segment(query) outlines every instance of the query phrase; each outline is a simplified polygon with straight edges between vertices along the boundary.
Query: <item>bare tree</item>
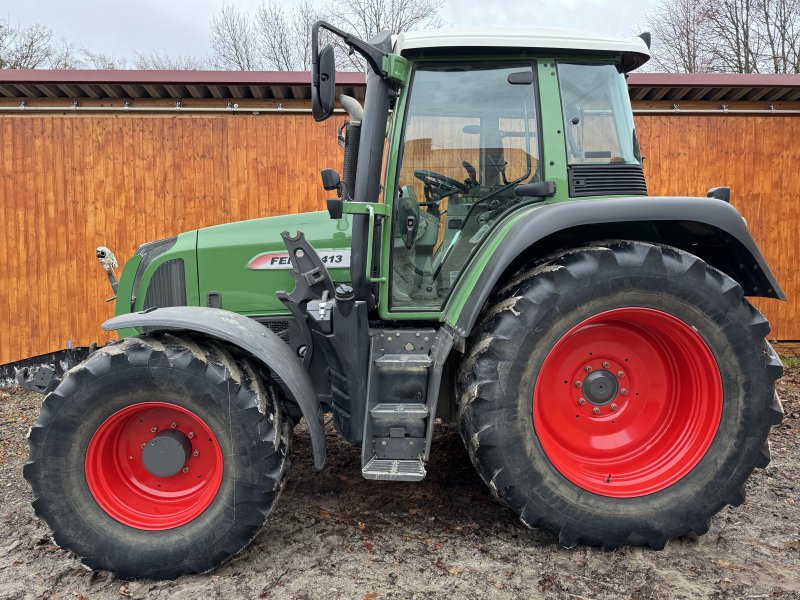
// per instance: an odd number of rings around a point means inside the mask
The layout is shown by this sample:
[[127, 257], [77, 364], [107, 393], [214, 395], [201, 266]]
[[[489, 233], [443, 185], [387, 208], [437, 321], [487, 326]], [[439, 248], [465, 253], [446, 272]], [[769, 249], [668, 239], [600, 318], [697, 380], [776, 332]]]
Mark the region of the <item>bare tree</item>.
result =
[[135, 63], [134, 64], [136, 69], [151, 70], [203, 70], [209, 68], [208, 60], [204, 58], [191, 55], [185, 55], [171, 56], [161, 49], [155, 49], [147, 53], [136, 53]]
[[688, 0], [663, 0], [647, 20], [653, 34], [654, 65], [668, 71], [757, 73], [761, 72], [794, 73], [800, 72], [800, 0], [699, 0], [695, 2]]
[[776, 73], [796, 73], [800, 71], [800, 0], [759, 0], [758, 5], [759, 16], [762, 26], [761, 32], [765, 47], [765, 61], [769, 69]]
[[[239, 11], [231, 5], [226, 5], [211, 21], [211, 39], [215, 65], [219, 68], [249, 70], [265, 68], [279, 70], [308, 70], [311, 64], [310, 47], [310, 30], [315, 20], [322, 18], [367, 40], [385, 29], [395, 33], [423, 27], [437, 27], [441, 25], [439, 12], [445, 0], [349, 0], [317, 8], [311, 0], [301, 0], [290, 8], [276, 0], [268, 0], [260, 5], [254, 16]], [[338, 61], [342, 67], [358, 68], [362, 66], [357, 60], [344, 58]]]
[[96, 70], [122, 70], [128, 68], [128, 62], [127, 58], [99, 52], [95, 52], [87, 48], [80, 49], [80, 68]]
[[310, 37], [312, 24], [322, 16], [310, 0], [300, 0], [288, 14], [282, 4], [275, 0], [261, 4], [256, 13], [255, 26], [258, 51], [268, 68], [281, 71], [288, 70], [309, 70], [311, 66], [311, 52]]
[[24, 28], [16, 27], [4, 21], [0, 35], [0, 67], [12, 69], [30, 69], [50, 67], [56, 53], [53, 46], [54, 38], [53, 32], [45, 26], [38, 24], [31, 25]]
[[409, 30], [441, 27], [442, 21], [439, 12], [444, 4], [444, 0], [345, 0], [343, 5], [330, 5], [326, 12], [330, 20], [344, 29], [355, 33], [366, 40], [381, 32], [387, 30], [395, 34]]
[[705, 40], [706, 47], [722, 66], [723, 70], [740, 73], [758, 73], [762, 42], [757, 17], [756, 0], [715, 0], [705, 3], [706, 20], [713, 36]]
[[711, 34], [708, 29], [705, 6], [694, 0], [663, 0], [646, 19], [647, 28], [652, 32], [653, 48], [653, 57], [652, 64], [655, 68], [668, 72], [710, 72], [715, 70], [715, 58], [707, 48], [707, 41]]
[[261, 67], [256, 57], [257, 52], [255, 33], [251, 17], [237, 10], [234, 5], [225, 4], [218, 15], [212, 17], [211, 26], [211, 44], [214, 57], [214, 63], [217, 68], [239, 70], [254, 70]]

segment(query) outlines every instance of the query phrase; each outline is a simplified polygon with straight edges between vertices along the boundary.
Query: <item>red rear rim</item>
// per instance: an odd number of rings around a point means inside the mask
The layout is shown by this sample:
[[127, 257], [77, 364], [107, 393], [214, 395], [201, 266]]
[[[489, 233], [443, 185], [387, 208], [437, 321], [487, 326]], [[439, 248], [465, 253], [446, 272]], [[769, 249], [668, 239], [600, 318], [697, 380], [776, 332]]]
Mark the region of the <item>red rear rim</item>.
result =
[[[163, 530], [178, 527], [197, 517], [211, 504], [220, 486], [223, 472], [223, 459], [217, 440], [210, 428], [195, 414], [174, 404], [159, 402], [145, 402], [132, 405], [113, 414], [101, 424], [93, 436], [87, 449], [85, 471], [89, 490], [103, 510], [116, 520], [131, 527], [146, 530]], [[157, 475], [149, 470], [145, 455], [153, 456], [153, 445], [166, 438], [181, 439], [180, 464], [174, 467], [175, 474]]]
[[658, 310], [632, 307], [609, 310], [588, 318], [564, 335], [545, 358], [534, 388], [533, 417], [535, 430], [546, 455], [560, 473], [577, 486], [600, 495], [623, 498], [643, 496], [667, 488], [691, 471], [707, 452], [719, 427], [722, 409], [722, 386], [719, 368], [708, 346], [697, 331], [676, 317]]

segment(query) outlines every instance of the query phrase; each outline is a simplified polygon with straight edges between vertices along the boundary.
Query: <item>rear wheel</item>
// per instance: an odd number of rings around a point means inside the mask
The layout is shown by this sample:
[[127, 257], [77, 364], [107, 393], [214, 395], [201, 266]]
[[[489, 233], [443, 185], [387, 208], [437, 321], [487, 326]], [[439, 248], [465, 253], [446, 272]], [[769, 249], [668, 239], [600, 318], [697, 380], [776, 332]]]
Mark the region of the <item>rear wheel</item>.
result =
[[277, 388], [264, 381], [253, 363], [232, 357], [223, 346], [199, 340], [168, 336], [132, 338], [102, 349], [67, 374], [56, 390], [45, 398], [41, 416], [30, 432], [30, 459], [23, 472], [33, 487], [35, 512], [51, 526], [56, 543], [76, 553], [88, 567], [112, 571], [121, 577], [173, 578], [182, 574], [209, 571], [245, 547], [258, 531], [271, 510], [285, 480], [292, 427], [280, 408]]
[[492, 491], [518, 513], [526, 524], [554, 531], [563, 545], [584, 543], [614, 547], [627, 543], [662, 548], [670, 538], [690, 532], [701, 534], [708, 529], [710, 517], [727, 504], [738, 505], [744, 500], [743, 485], [753, 468], [766, 466], [769, 460], [767, 437], [770, 426], [779, 423], [782, 414], [773, 386], [783, 369], [764, 337], [770, 330], [766, 321], [743, 297], [742, 290], [734, 281], [690, 254], [672, 248], [622, 241], [564, 252], [520, 276], [499, 293], [477, 327], [459, 374], [460, 428], [472, 460]]

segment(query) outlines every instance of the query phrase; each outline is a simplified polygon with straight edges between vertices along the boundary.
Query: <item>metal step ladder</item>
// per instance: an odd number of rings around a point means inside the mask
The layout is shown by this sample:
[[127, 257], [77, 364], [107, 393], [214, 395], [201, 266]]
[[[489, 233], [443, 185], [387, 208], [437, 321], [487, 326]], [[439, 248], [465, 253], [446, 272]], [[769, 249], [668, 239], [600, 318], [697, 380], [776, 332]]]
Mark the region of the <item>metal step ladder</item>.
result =
[[393, 481], [419, 481], [426, 476], [425, 462], [429, 454], [442, 368], [447, 352], [441, 352], [444, 344], [448, 352], [453, 338], [431, 329], [381, 331], [372, 337], [366, 418], [362, 454], [362, 475], [367, 479]]

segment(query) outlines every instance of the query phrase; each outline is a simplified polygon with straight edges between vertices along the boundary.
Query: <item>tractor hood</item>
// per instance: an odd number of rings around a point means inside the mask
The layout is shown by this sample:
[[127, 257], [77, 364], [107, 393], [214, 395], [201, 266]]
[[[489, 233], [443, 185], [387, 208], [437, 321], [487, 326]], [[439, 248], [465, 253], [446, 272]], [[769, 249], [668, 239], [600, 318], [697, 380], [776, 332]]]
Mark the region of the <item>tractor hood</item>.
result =
[[286, 231], [293, 235], [301, 230], [328, 268], [334, 282], [346, 282], [350, 280], [349, 270], [351, 241], [350, 218], [346, 215], [341, 219], [332, 221], [325, 211], [243, 221], [200, 229], [197, 238], [197, 263], [200, 304], [214, 306], [250, 316], [286, 315], [288, 311], [275, 295], [279, 291], [293, 291], [294, 285], [289, 258], [280, 233]]

